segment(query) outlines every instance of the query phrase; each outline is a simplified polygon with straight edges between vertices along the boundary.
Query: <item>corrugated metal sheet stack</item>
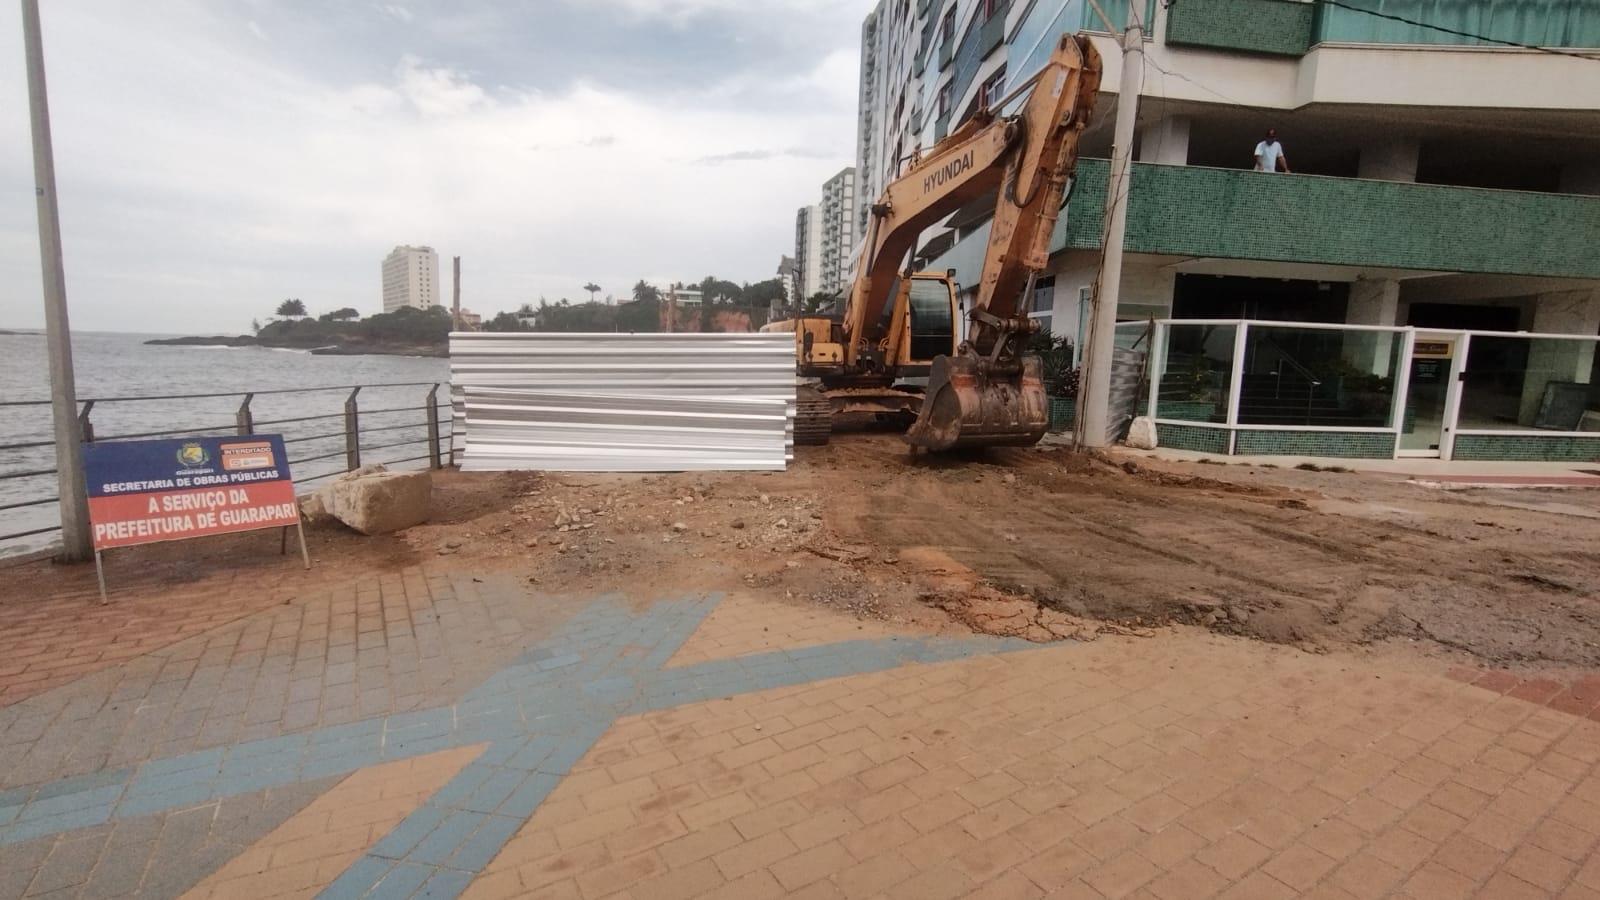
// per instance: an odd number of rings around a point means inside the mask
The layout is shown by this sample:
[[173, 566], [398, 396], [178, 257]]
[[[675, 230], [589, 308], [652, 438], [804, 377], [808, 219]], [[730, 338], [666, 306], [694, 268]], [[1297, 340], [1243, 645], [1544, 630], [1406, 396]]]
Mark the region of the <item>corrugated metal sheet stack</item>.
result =
[[454, 333], [450, 339], [457, 461], [466, 470], [626, 471], [783, 470], [792, 456], [796, 396], [793, 335], [700, 333], [642, 334]]

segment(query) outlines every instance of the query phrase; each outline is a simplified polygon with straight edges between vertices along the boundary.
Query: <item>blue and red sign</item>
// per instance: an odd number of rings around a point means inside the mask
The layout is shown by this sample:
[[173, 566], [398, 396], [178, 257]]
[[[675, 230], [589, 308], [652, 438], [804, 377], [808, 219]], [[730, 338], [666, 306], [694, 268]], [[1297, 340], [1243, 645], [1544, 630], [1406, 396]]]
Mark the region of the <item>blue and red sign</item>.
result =
[[298, 524], [299, 514], [282, 435], [251, 435], [241, 437], [86, 443], [83, 451], [95, 550]]

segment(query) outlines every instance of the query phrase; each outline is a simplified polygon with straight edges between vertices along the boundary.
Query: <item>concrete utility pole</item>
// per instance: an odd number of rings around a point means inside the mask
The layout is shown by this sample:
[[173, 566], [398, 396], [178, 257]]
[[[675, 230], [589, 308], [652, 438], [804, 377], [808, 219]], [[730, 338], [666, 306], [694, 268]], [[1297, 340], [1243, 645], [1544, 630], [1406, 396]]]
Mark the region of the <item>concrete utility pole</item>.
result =
[[1143, 29], [1135, 18], [1124, 31], [1122, 46], [1123, 61], [1114, 134], [1114, 147], [1108, 175], [1106, 210], [1107, 227], [1103, 239], [1103, 251], [1096, 292], [1092, 300], [1092, 314], [1080, 394], [1080, 445], [1092, 448], [1108, 447], [1110, 383], [1114, 351], [1116, 314], [1119, 302], [1127, 208], [1132, 167], [1132, 149], [1143, 79]]
[[458, 255], [453, 260], [453, 318], [452, 327], [456, 330], [462, 330], [461, 301], [461, 259]]
[[93, 558], [81, 444], [82, 436], [78, 415], [65, 284], [38, 1], [22, 0], [23, 30], [31, 116], [38, 224], [50, 370], [61, 527], [65, 561], [82, 562]]

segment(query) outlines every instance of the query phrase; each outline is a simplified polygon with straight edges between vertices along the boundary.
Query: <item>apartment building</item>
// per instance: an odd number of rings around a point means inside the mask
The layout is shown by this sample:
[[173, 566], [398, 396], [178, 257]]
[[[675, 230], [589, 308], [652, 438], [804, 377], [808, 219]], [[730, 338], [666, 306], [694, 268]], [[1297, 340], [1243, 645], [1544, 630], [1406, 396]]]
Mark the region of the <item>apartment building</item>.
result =
[[832, 294], [847, 288], [852, 277], [853, 257], [857, 240], [856, 221], [857, 198], [856, 185], [856, 169], [848, 166], [824, 183], [819, 208], [819, 278], [817, 290]]
[[[1596, 440], [1545, 439], [1545, 432], [1586, 410], [1600, 414], [1594, 346], [1600, 320], [1600, 81], [1600, 31], [1600, 5], [1548, 0], [1308, 0], [1101, 0], [1112, 29], [1086, 0], [884, 0], [874, 12], [873, 111], [862, 113], [857, 159], [874, 163], [861, 184], [879, 186], [977, 110], [995, 102], [1039, 67], [1062, 32], [1088, 31], [1106, 63], [1096, 120], [1084, 136], [1083, 159], [1053, 241], [1051, 263], [1026, 303], [1055, 332], [1083, 345], [1086, 307], [1096, 281], [1114, 117], [1121, 103], [1139, 104], [1118, 316], [1174, 320], [1155, 373], [1214, 382], [1204, 439], [1174, 430], [1167, 437], [1235, 449], [1249, 418], [1289, 436], [1247, 442], [1252, 448], [1357, 450], [1358, 455], [1600, 456]], [[955, 268], [963, 284], [976, 284], [993, 196], [977, 201], [925, 235], [919, 255], [929, 269]], [[1120, 32], [1132, 15], [1145, 31], [1143, 85], [1137, 98], [1122, 98]], [[1320, 395], [1354, 379], [1390, 397], [1356, 424], [1337, 424], [1347, 398]], [[1293, 387], [1304, 410], [1248, 409], [1254, 380], [1269, 376]], [[1254, 149], [1268, 128], [1276, 128], [1290, 173], [1254, 172]], [[1303, 323], [1300, 331], [1228, 325], [1182, 327], [1177, 321]], [[1301, 440], [1293, 422], [1331, 430], [1337, 439]], [[1383, 429], [1394, 440], [1352, 439], [1338, 428]]]
[[432, 247], [403, 245], [395, 247], [382, 263], [382, 285], [383, 311], [389, 314], [405, 306], [425, 310], [439, 304], [438, 255]]
[[796, 217], [794, 276], [797, 298], [804, 300], [821, 290], [821, 216], [817, 206], [812, 205], [799, 208]]

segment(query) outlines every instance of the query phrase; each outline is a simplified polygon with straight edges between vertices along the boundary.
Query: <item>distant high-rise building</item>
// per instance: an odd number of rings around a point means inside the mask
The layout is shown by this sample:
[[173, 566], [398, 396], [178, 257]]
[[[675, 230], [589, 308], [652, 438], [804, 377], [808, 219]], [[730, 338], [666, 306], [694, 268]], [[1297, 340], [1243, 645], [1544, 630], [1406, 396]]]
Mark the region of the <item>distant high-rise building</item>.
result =
[[816, 290], [832, 294], [840, 291], [850, 282], [852, 261], [856, 243], [856, 171], [854, 167], [847, 167], [823, 184], [821, 202], [818, 206], [820, 239], [819, 280]]
[[384, 313], [391, 313], [405, 306], [425, 310], [439, 304], [438, 255], [432, 247], [403, 245], [395, 248], [384, 260], [382, 266], [383, 306]]
[[821, 290], [820, 249], [821, 238], [819, 209], [814, 205], [799, 208], [796, 217], [796, 240], [794, 264], [796, 296], [801, 302]]

